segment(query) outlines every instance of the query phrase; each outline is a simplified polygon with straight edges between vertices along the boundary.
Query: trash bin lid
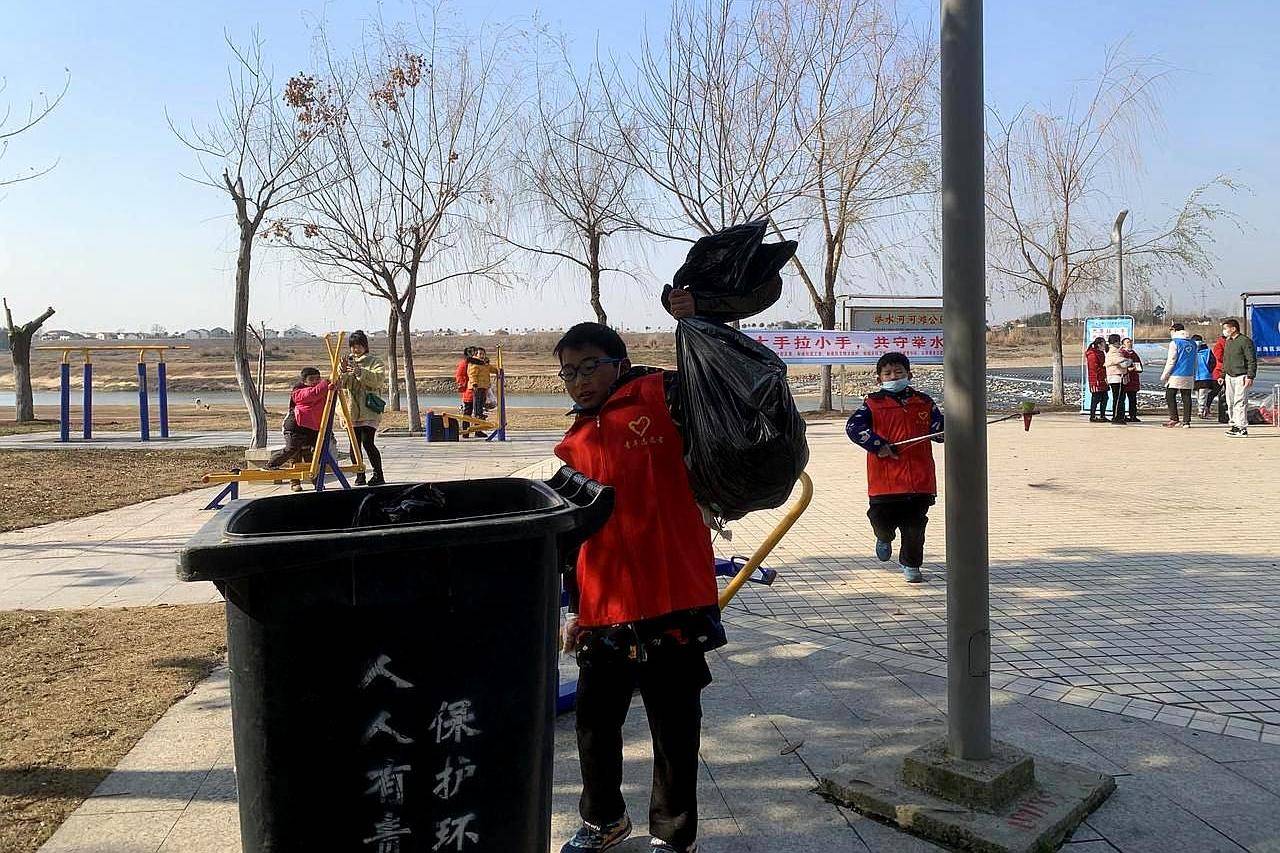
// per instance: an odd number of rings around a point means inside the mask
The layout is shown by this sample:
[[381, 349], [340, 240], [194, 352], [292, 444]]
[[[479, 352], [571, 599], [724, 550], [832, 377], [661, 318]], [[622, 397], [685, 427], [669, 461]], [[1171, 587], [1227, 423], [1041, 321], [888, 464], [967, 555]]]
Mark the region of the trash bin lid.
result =
[[613, 490], [566, 466], [547, 482], [512, 477], [433, 483], [443, 497], [443, 505], [427, 520], [352, 526], [369, 495], [396, 495], [413, 484], [276, 496], [233, 502], [196, 532], [179, 554], [178, 578], [188, 581], [219, 581], [297, 569], [338, 560], [409, 550], [557, 536], [563, 548], [573, 547], [565, 539], [584, 540], [602, 525], [613, 509]]

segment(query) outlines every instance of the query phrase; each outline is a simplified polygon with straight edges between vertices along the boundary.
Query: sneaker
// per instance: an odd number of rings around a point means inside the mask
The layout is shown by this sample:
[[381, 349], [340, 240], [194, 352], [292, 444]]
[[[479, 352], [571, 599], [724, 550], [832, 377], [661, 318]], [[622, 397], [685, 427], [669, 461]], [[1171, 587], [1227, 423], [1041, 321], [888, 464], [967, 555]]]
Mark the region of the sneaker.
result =
[[367, 485], [371, 487], [376, 486], [384, 485], [386, 481], [381, 473], [376, 473], [368, 480]]
[[1191, 428], [1192, 424], [1188, 422], [1181, 424], [1182, 428], [1187, 429]]
[[914, 567], [902, 566], [901, 568], [905, 580], [909, 583], [920, 583], [924, 580], [920, 568]]
[[887, 562], [891, 559], [892, 551], [892, 543], [888, 541], [876, 540], [875, 552], [878, 559], [882, 562]]
[[1247, 429], [1234, 429], [1228, 432], [1227, 435], [1234, 437], [1247, 437], [1248, 433]]
[[366, 484], [366, 478], [363, 472], [356, 475], [354, 482], [354, 485], [358, 486], [362, 486]]
[[1134, 416], [1129, 416], [1126, 420], [1130, 423], [1141, 423], [1141, 421], [1138, 417]]
[[1179, 421], [1174, 420], [1170, 420], [1163, 423], [1162, 426], [1169, 428], [1176, 428], [1180, 426]]
[[1121, 418], [1122, 419], [1118, 419], [1114, 418], [1109, 422], [1115, 425], [1126, 425], [1126, 420]]
[[584, 821], [572, 838], [562, 847], [560, 853], [597, 853], [613, 848], [625, 840], [632, 832], [632, 822], [627, 814], [617, 821], [601, 827]]
[[691, 843], [689, 846], [681, 848], [655, 837], [651, 839], [650, 846], [651, 853], [696, 853], [698, 847], [696, 842]]
[[1238, 435], [1240, 433], [1240, 429], [1235, 426], [1231, 426], [1229, 430], [1226, 433], [1227, 435], [1232, 436]]
[[296, 492], [302, 492], [302, 487], [300, 481], [292, 481], [291, 486], [291, 491]]

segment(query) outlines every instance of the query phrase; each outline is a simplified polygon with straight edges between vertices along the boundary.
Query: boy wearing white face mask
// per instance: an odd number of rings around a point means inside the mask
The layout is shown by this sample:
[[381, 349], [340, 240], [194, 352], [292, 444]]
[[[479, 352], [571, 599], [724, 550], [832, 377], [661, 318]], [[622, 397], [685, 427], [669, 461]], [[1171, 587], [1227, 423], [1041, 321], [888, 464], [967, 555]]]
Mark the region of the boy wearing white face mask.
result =
[[892, 351], [879, 359], [875, 370], [882, 389], [868, 395], [863, 404], [848, 420], [845, 430], [852, 441], [867, 451], [867, 477], [870, 506], [867, 514], [876, 537], [876, 555], [883, 563], [891, 560], [893, 539], [900, 533], [899, 564], [906, 582], [919, 584], [923, 579], [921, 571], [928, 509], [936, 502], [936, 474], [931, 441], [942, 442], [940, 434], [928, 441], [902, 442], [944, 431], [943, 414], [931, 398], [910, 386], [911, 373], [910, 362], [904, 354]]

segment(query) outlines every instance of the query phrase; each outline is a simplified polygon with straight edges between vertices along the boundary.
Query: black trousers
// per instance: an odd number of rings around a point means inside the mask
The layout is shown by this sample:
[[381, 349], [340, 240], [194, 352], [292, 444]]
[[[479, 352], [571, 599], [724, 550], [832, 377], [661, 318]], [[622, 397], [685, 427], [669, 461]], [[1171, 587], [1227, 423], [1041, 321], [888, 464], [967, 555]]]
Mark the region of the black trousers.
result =
[[1106, 418], [1108, 395], [1108, 391], [1104, 390], [1102, 391], [1091, 391], [1090, 406], [1090, 415], [1091, 419], [1098, 417]]
[[383, 473], [381, 455], [375, 443], [376, 435], [376, 427], [370, 426], [356, 426], [354, 429], [356, 436], [359, 441], [366, 460], [372, 468], [375, 476], [381, 478]]
[[1126, 419], [1125, 407], [1126, 409], [1126, 395], [1124, 391], [1122, 383], [1110, 383], [1110, 393], [1114, 401], [1112, 416], [1112, 420], [1116, 422], [1124, 422]]
[[285, 447], [271, 456], [266, 467], [271, 468], [281, 467], [287, 463], [291, 464], [309, 459], [314, 450], [318, 437], [318, 431], [302, 427], [298, 427], [285, 433]]
[[1188, 425], [1191, 421], [1192, 403], [1192, 389], [1186, 389], [1166, 388], [1166, 400], [1169, 412], [1169, 421], [1174, 422], [1179, 421], [1178, 401], [1180, 395], [1182, 411], [1181, 422]]
[[599, 826], [618, 820], [627, 810], [621, 793], [622, 771], [622, 731], [634, 690], [638, 686], [645, 707], [653, 743], [654, 765], [648, 825], [650, 834], [681, 849], [695, 842], [697, 833], [697, 789], [701, 719], [700, 692], [712, 681], [703, 651], [689, 647], [639, 661], [598, 656], [580, 667], [576, 701], [576, 729], [583, 784], [579, 807], [583, 820]]
[[1132, 420], [1137, 419], [1137, 403], [1138, 387], [1126, 387], [1124, 391], [1127, 401], [1127, 419]]
[[935, 503], [935, 497], [928, 495], [912, 495], [896, 499], [871, 503], [867, 514], [878, 541], [893, 542], [897, 532], [901, 532], [902, 539], [899, 549], [899, 564], [911, 568], [921, 568], [923, 561], [925, 530], [928, 522], [927, 511]]

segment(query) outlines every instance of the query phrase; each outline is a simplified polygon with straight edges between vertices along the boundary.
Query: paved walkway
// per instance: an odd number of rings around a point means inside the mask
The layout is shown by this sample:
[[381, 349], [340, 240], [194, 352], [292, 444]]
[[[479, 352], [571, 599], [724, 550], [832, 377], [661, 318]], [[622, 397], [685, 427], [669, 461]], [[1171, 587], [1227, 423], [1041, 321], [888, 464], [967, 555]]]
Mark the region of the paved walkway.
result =
[[194, 449], [244, 445], [248, 437], [247, 430], [173, 434], [168, 438], [160, 438], [158, 431], [152, 433], [151, 440], [143, 442], [136, 432], [98, 432], [92, 439], [84, 440], [73, 430], [70, 442], [60, 442], [58, 432], [42, 432], [0, 436], [0, 450], [112, 449], [151, 450], [170, 448]]
[[[781, 643], [734, 615], [729, 620], [730, 646], [712, 655], [713, 684], [705, 691], [699, 791], [702, 853], [921, 853], [942, 849], [830, 804], [812, 792], [818, 775], [871, 746], [944, 725], [945, 683], [941, 678], [908, 672], [811, 643]], [[993, 727], [1002, 739], [1038, 753], [1117, 775], [1118, 791], [1078, 829], [1065, 849], [1070, 853], [1222, 853], [1280, 851], [1280, 748], [1000, 691], [993, 692]], [[43, 853], [234, 853], [240, 851], [232, 756], [227, 673], [222, 669], [170, 710], [42, 849]], [[638, 832], [618, 853], [639, 853], [648, 849], [645, 827], [651, 756], [643, 705], [636, 699], [626, 729], [624, 792]], [[578, 773], [571, 715], [556, 722], [552, 852], [576, 827]]]
[[[175, 576], [176, 556], [185, 541], [213, 515], [202, 510], [216, 492], [202, 489], [82, 518], [0, 534], [0, 610], [73, 608], [210, 602], [219, 598], [211, 583], [180, 583]], [[522, 433], [519, 440], [505, 443], [469, 442], [427, 444], [419, 438], [388, 438], [380, 440], [387, 476], [397, 481], [466, 479], [502, 475], [551, 453], [557, 435], [552, 433]], [[243, 484], [240, 493], [246, 498], [286, 492], [287, 486]]]
[[[1280, 621], [1280, 518], [1253, 506], [1275, 494], [1280, 432], [1261, 431], [1244, 441], [1227, 439], [1215, 425], [1188, 430], [1087, 425], [1074, 418], [1042, 418], [1028, 434], [1011, 425], [992, 428], [990, 454], [993, 654], [995, 735], [1043, 753], [1120, 775], [1120, 789], [1074, 839], [1071, 850], [1280, 852], [1280, 640], [1275, 627]], [[871, 556], [862, 457], [843, 437], [838, 423], [811, 427], [816, 502], [768, 563], [781, 571], [773, 588], [749, 586], [728, 613], [732, 644], [713, 661], [717, 682], [708, 690], [703, 792], [706, 851], [932, 850], [809, 794], [815, 776], [847, 750], [940, 720], [944, 694], [944, 511], [940, 501], [931, 526], [924, 586], [908, 586]], [[229, 717], [217, 678], [177, 706], [51, 842], [47, 850], [236, 850], [226, 735]], [[172, 573], [174, 550], [199, 522], [199, 494], [151, 502], [155, 516], [108, 537], [104, 519], [76, 521], [0, 536], [0, 607], [14, 607], [23, 585], [48, 582], [47, 600], [65, 607], [94, 569], [98, 545], [119, 549], [111, 562], [153, 560], [136, 574]], [[432, 446], [408, 439], [388, 441], [389, 474], [399, 479], [486, 476], [534, 464], [549, 454], [553, 436], [506, 445]], [[562, 719], [557, 732], [555, 838], [561, 840], [573, 822], [576, 781], [570, 723]], [[628, 799], [642, 824], [646, 773], [643, 711], [637, 703], [630, 730]], [[718, 544], [724, 554], [751, 549], [778, 515], [765, 512], [735, 524], [735, 542]], [[208, 743], [190, 745], [169, 717], [203, 709]], [[22, 567], [37, 556], [49, 563], [33, 574]], [[97, 604], [121, 603], [95, 590]], [[173, 781], [173, 794], [153, 789]]]

